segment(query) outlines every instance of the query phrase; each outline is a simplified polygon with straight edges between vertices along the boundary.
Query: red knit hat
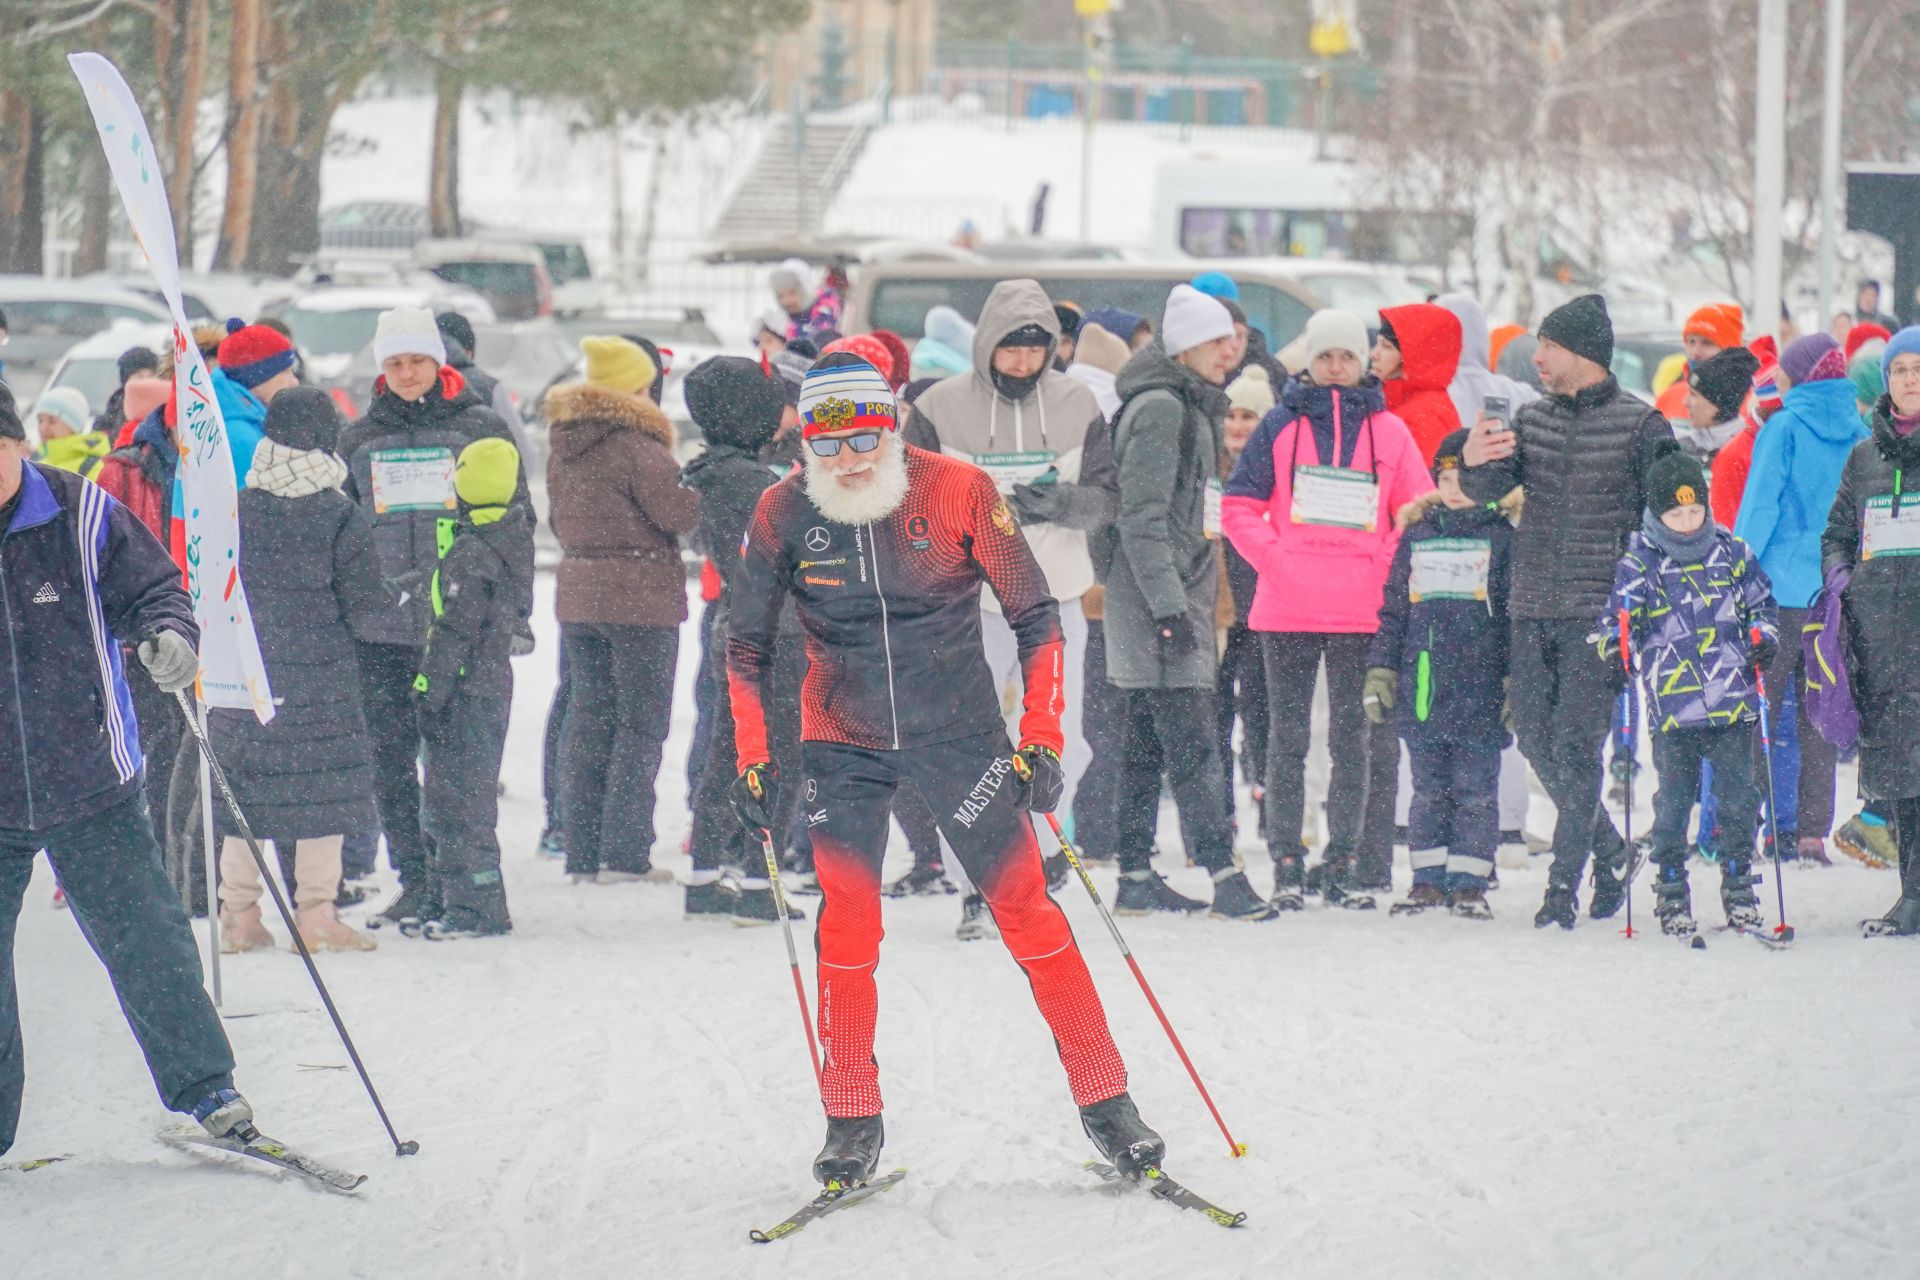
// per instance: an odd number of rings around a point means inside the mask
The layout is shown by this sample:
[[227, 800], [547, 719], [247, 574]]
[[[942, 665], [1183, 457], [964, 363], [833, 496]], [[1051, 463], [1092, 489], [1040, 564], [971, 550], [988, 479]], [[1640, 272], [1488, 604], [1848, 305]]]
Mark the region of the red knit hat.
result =
[[894, 356], [885, 343], [872, 333], [862, 333], [837, 339], [823, 348], [820, 353], [822, 357], [843, 352], [857, 356], [873, 366], [886, 380], [890, 388], [896, 388]]
[[229, 378], [244, 387], [252, 389], [294, 366], [298, 355], [286, 335], [264, 325], [245, 325], [237, 319], [227, 321], [228, 336], [218, 346], [218, 364]]
[[889, 381], [898, 395], [910, 378], [911, 352], [901, 337], [891, 330], [877, 329], [870, 335], [884, 345], [892, 356], [892, 369]]
[[1876, 323], [1857, 323], [1849, 329], [1844, 345], [1845, 359], [1850, 362], [1864, 344], [1872, 340], [1890, 341], [1893, 334], [1883, 326]]

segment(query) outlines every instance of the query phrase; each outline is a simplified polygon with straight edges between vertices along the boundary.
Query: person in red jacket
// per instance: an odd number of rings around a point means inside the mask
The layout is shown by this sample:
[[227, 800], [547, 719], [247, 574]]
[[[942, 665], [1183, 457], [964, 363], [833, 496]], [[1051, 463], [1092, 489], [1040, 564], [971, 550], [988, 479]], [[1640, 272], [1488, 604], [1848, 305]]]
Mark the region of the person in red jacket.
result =
[[[969, 463], [902, 443], [894, 394], [874, 365], [849, 352], [825, 357], [807, 373], [800, 400], [805, 468], [764, 490], [751, 520], [732, 587], [727, 660], [740, 775], [731, 794], [737, 814], [757, 844], [775, 824], [777, 787], [797, 785], [804, 800], [822, 901], [817, 932], [821, 1089], [829, 1130], [813, 1174], [829, 1186], [857, 1185], [871, 1177], [884, 1139], [878, 1066], [872, 1054], [879, 1006], [874, 975], [882, 935], [880, 877], [894, 792], [914, 782], [939, 814], [939, 827], [987, 903], [1053, 1034], [1084, 1127], [1107, 1159], [1127, 1173], [1158, 1165], [1165, 1145], [1139, 1118], [1095, 988], [1065, 916], [1049, 896], [1030, 812], [1051, 813], [1064, 787], [1061, 728], [1063, 641], [1057, 605], [1011, 510], [987, 474]], [[782, 781], [771, 768], [764, 705], [781, 611], [789, 595], [795, 602], [810, 664], [801, 691], [801, 777]], [[993, 588], [1016, 639], [1025, 690], [1017, 753], [1010, 748], [980, 635], [981, 587]]]
[[1380, 379], [1387, 407], [1406, 424], [1425, 463], [1431, 467], [1440, 443], [1462, 425], [1448, 389], [1459, 365], [1464, 334], [1458, 317], [1439, 305], [1423, 303], [1382, 309], [1378, 339], [1371, 353], [1372, 372]]
[[1710, 482], [1709, 505], [1716, 522], [1731, 528], [1737, 519], [1745, 489], [1757, 436], [1766, 420], [1782, 408], [1784, 394], [1779, 385], [1777, 343], [1770, 334], [1749, 343], [1749, 349], [1758, 359], [1759, 365], [1752, 378], [1752, 393], [1740, 412], [1746, 427], [1716, 456]]

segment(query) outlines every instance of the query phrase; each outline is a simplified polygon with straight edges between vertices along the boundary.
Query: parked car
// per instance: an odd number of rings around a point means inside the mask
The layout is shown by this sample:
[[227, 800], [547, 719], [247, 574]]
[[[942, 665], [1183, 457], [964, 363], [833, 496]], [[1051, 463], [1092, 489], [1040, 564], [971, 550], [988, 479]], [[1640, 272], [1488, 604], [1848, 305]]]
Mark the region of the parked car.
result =
[[[525, 321], [474, 321], [476, 344], [475, 364], [504, 384], [525, 421], [537, 418], [540, 399], [556, 377], [574, 366], [581, 356], [577, 342], [548, 319]], [[370, 344], [355, 353], [338, 380], [341, 386], [350, 390], [356, 402], [361, 401], [379, 373]]]
[[0, 312], [6, 313], [10, 340], [0, 355], [16, 399], [24, 403], [36, 399], [57, 363], [77, 342], [109, 328], [116, 321], [171, 324], [165, 308], [139, 294], [105, 284], [48, 279], [36, 276], [0, 275]]
[[460, 311], [477, 325], [498, 319], [487, 300], [470, 291], [447, 286], [440, 289], [412, 288], [324, 288], [304, 294], [267, 312], [286, 323], [302, 353], [305, 377], [313, 384], [328, 390], [345, 390], [359, 402], [367, 396], [371, 382], [349, 383], [349, 368], [356, 354], [371, 346], [380, 313], [399, 307], [427, 307], [436, 311], [451, 309]]
[[98, 415], [119, 385], [118, 359], [123, 353], [134, 347], [145, 347], [162, 356], [172, 345], [172, 325], [120, 320], [100, 332], [75, 344], [64, 354], [47, 379], [45, 388], [73, 387], [84, 394], [92, 412]]
[[441, 280], [472, 290], [487, 299], [500, 320], [525, 320], [553, 315], [553, 287], [544, 255], [536, 246], [504, 240], [459, 240], [423, 240], [414, 247], [416, 264]]
[[[249, 322], [261, 315], [268, 306], [288, 300], [298, 291], [291, 282], [283, 279], [238, 273], [189, 273], [182, 276], [182, 301], [188, 320], [194, 324], [223, 323], [230, 317], [238, 317]], [[164, 307], [164, 295], [150, 272], [134, 273], [102, 273], [82, 278], [87, 282], [107, 284], [137, 293]]]

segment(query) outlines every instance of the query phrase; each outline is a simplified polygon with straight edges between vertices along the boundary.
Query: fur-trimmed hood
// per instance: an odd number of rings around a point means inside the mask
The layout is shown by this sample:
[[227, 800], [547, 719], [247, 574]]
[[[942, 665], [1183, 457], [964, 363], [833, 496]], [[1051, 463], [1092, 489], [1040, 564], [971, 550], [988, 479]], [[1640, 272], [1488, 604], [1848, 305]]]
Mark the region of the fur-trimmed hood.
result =
[[558, 386], [549, 391], [544, 402], [545, 417], [554, 434], [553, 446], [556, 452], [585, 450], [613, 429], [630, 429], [640, 431], [671, 452], [677, 442], [677, 430], [659, 407], [644, 397], [616, 392], [587, 382]]

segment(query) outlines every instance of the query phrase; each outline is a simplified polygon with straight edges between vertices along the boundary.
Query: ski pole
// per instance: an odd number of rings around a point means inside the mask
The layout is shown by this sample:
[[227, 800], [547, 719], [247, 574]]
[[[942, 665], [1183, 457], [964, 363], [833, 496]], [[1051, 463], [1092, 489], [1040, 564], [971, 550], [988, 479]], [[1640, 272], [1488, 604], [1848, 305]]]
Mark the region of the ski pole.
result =
[[324, 983], [282, 893], [268, 867], [260, 847], [232, 791], [226, 776], [198, 722], [184, 687], [174, 693], [224, 802], [240, 831], [265, 885], [294, 940], [296, 949], [395, 1149], [396, 1156], [411, 1156], [419, 1151], [418, 1141], [399, 1139], [375, 1087]]
[[792, 977], [809, 1048], [810, 1063], [816, 1078], [816, 1085], [825, 1095], [820, 1053], [802, 976], [788, 910], [780, 877], [778, 861], [769, 829], [761, 828], [760, 835], [776, 910], [782, 929]]
[[[1770, 727], [1770, 713], [1764, 672], [1757, 662], [1755, 670], [1764, 767], [1767, 775], [1767, 805], [1780, 921], [1773, 932], [1785, 940], [1791, 940], [1796, 932], [1787, 924], [1784, 900], [1784, 882], [1777, 816], [1777, 803], [1773, 773], [1773, 755]], [[1756, 649], [1761, 642], [1762, 637], [1759, 627], [1753, 627], [1750, 640]]]
[[[1045, 817], [1067, 858], [1093, 902], [1182, 1063], [1219, 1128], [1229, 1144], [1231, 1155], [1237, 1158], [1247, 1154], [1248, 1148], [1233, 1137], [1116, 923], [1103, 901], [1090, 875], [1074, 847], [1065, 835], [1056, 815], [1048, 812]], [[1014, 758], [1014, 770], [1023, 780], [1032, 774], [1024, 761], [1016, 754]]]
[[1624, 894], [1626, 917], [1624, 936], [1630, 940], [1636, 936], [1633, 924], [1632, 889], [1637, 867], [1632, 832], [1637, 755], [1634, 737], [1633, 684], [1629, 611], [1623, 607], [1618, 612], [1618, 634], [1622, 664], [1626, 677], [1621, 700], [1622, 723], [1625, 749], [1627, 757], [1624, 838], [1627, 850], [1627, 870]]

